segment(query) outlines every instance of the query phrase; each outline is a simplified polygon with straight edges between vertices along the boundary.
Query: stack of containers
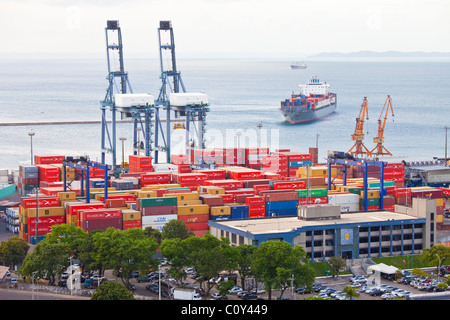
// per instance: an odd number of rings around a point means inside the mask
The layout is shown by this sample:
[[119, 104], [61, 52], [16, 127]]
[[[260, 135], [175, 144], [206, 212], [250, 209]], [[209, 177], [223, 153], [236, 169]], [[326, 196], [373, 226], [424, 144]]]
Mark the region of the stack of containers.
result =
[[177, 219], [183, 221], [188, 229], [192, 231], [196, 236], [202, 236], [209, 231], [208, 219], [209, 220], [210, 209], [208, 205], [204, 204], [194, 204], [192, 205], [183, 205], [178, 207]]
[[[367, 211], [375, 211], [380, 210], [380, 190], [378, 189], [368, 189], [367, 192]], [[365, 195], [364, 191], [361, 191], [360, 202], [360, 209], [361, 211], [365, 210]]]
[[152, 159], [150, 156], [138, 155], [130, 155], [129, 158], [129, 172], [132, 173], [140, 173], [153, 172], [154, 170], [152, 166]]
[[89, 203], [81, 202], [71, 202], [65, 204], [65, 212], [66, 222], [67, 224], [71, 224], [75, 226], [79, 226], [80, 224], [79, 218], [78, 211], [83, 210], [97, 209], [102, 208], [106, 208], [106, 204], [101, 202], [93, 202]]
[[189, 156], [188, 155], [180, 154], [178, 155], [171, 155], [171, 163], [177, 165], [190, 165], [189, 158]]
[[37, 164], [39, 176], [39, 181], [52, 182], [56, 182], [60, 181], [60, 172], [59, 168], [51, 165], [43, 164], [39, 164], [38, 166]]
[[404, 163], [388, 163], [386, 167], [384, 169], [384, 181], [387, 181], [394, 182], [396, 187], [404, 188], [405, 174], [405, 170]]
[[78, 215], [79, 225], [83, 231], [87, 232], [91, 232], [97, 230], [105, 230], [108, 228], [115, 228], [121, 230], [123, 225], [122, 214], [122, 210], [118, 209], [110, 208], [101, 208], [99, 209], [90, 209], [79, 210], [77, 214]]
[[266, 216], [266, 205], [264, 196], [253, 196], [245, 198], [245, 202], [248, 207], [248, 218], [262, 218]]
[[303, 167], [311, 166], [312, 164], [311, 159], [311, 155], [309, 154], [294, 152], [280, 152], [280, 154], [287, 156], [288, 166], [288, 176], [291, 177], [296, 177], [297, 175], [298, 168]]
[[[37, 198], [34, 196], [25, 197], [21, 198], [21, 204], [19, 208], [20, 218], [20, 229], [22, 238], [27, 240], [30, 244], [35, 244], [44, 238], [46, 234], [51, 233], [52, 226], [56, 224], [65, 224], [65, 216], [64, 207], [60, 205], [60, 201], [58, 197], [51, 197], [39, 196], [38, 203], [38, 219], [37, 216], [37, 212], [36, 208]], [[36, 230], [39, 237], [36, 240]], [[39, 225], [35, 225], [37, 221]]]
[[302, 180], [293, 180], [289, 181], [270, 181], [269, 185], [271, 186], [272, 190], [289, 190], [302, 189], [306, 188], [306, 182]]
[[214, 186], [219, 187], [225, 189], [225, 191], [234, 190], [240, 189], [243, 188], [243, 182], [238, 180], [232, 179], [225, 179], [223, 180], [208, 180], [204, 181], [204, 185], [209, 186]]
[[277, 190], [261, 191], [260, 194], [265, 196], [266, 217], [296, 216], [297, 216], [298, 212], [298, 205], [299, 201], [298, 192], [293, 190], [286, 189], [282, 190]]
[[311, 155], [311, 159], [312, 165], [314, 165], [318, 163], [318, 148], [316, 148], [310, 147], [309, 150], [309, 154]]
[[7, 207], [5, 210], [5, 222], [6, 230], [7, 230], [13, 233], [19, 233], [20, 227], [20, 216], [19, 207]]
[[177, 197], [173, 196], [166, 197], [140, 198], [138, 199], [139, 207], [139, 211], [141, 212], [142, 228], [150, 227], [161, 231], [165, 224], [171, 220], [177, 219]]
[[298, 192], [299, 198], [299, 205], [312, 205], [327, 204], [328, 202], [328, 190], [325, 188], [312, 188], [310, 189], [301, 189], [295, 190]]
[[262, 158], [270, 155], [269, 148], [246, 148], [245, 151], [245, 166], [249, 168], [260, 169], [261, 169], [262, 165]]
[[135, 228], [142, 228], [142, 216], [140, 211], [132, 209], [124, 209], [126, 210], [122, 210], [122, 214], [123, 224], [122, 228], [124, 229]]
[[289, 173], [289, 167], [288, 158], [285, 154], [279, 153], [271, 155], [270, 156], [262, 157], [261, 162], [262, 160], [262, 170], [265, 172], [274, 173], [284, 177], [287, 177]]
[[134, 189], [134, 185], [132, 180], [131, 182], [131, 179], [126, 179], [120, 178], [122, 179], [115, 179], [110, 181], [112, 187], [116, 188], [116, 190], [130, 190]]
[[259, 180], [264, 179], [265, 176], [263, 172], [259, 170], [249, 168], [241, 167], [235, 167], [231, 168], [227, 168], [226, 173], [227, 171], [228, 178], [242, 181], [245, 180]]
[[37, 167], [33, 165], [28, 165], [24, 166], [20, 166], [19, 169], [19, 174], [17, 186], [21, 195], [27, 195], [33, 192], [33, 189], [39, 187], [39, 178], [38, 167]]
[[226, 179], [226, 171], [224, 170], [196, 170], [193, 172], [198, 173], [205, 174], [207, 177], [206, 181], [207, 180], [222, 180]]

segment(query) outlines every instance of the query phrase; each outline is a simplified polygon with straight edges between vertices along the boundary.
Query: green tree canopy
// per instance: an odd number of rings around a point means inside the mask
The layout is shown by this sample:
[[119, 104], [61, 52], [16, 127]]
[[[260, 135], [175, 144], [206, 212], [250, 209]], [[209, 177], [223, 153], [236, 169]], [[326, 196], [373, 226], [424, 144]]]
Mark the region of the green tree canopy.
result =
[[9, 265], [11, 269], [16, 265], [20, 264], [25, 258], [30, 247], [24, 239], [20, 239], [18, 236], [13, 236], [6, 241], [0, 242], [0, 261], [3, 261], [7, 265]]
[[175, 220], [171, 220], [165, 224], [162, 230], [162, 239], [169, 239], [174, 238], [187, 239], [188, 237], [193, 235], [193, 232], [189, 230], [184, 222], [180, 220], [174, 219]]
[[119, 283], [110, 281], [105, 282], [101, 283], [92, 296], [90, 300], [135, 300], [133, 294], [127, 290], [125, 286]]

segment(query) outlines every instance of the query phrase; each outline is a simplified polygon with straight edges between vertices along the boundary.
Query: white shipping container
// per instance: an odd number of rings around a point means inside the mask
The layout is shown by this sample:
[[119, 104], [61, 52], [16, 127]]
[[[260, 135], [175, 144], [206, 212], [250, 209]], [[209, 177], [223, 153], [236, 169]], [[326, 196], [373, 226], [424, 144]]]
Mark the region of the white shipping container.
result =
[[156, 215], [142, 216], [142, 224], [145, 225], [164, 224], [170, 221], [171, 220], [175, 220], [177, 219], [177, 215], [175, 214], [170, 214], [166, 215]]
[[199, 105], [207, 105], [208, 103], [208, 97], [206, 94], [200, 93], [171, 93], [169, 96], [170, 105], [173, 106]]
[[154, 96], [149, 94], [115, 94], [114, 96], [115, 102], [115, 106], [118, 107], [144, 106], [148, 105], [150, 106], [154, 105]]
[[333, 204], [339, 204], [358, 203], [359, 205], [360, 197], [360, 196], [356, 194], [348, 193], [344, 193], [346, 194], [329, 194], [328, 197], [328, 203]]

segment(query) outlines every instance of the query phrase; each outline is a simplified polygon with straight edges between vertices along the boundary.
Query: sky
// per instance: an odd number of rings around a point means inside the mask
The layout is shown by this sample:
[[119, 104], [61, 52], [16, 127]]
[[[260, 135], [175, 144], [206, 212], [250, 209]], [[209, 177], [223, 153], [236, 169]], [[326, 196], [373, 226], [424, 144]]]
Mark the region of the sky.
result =
[[232, 55], [283, 56], [306, 55], [324, 52], [387, 51], [393, 50], [402, 51], [450, 52], [450, 18], [450, 0], [236, 0], [69, 0], [0, 0], [0, 54], [25, 53], [79, 54], [88, 53], [105, 55], [105, 29], [107, 20], [119, 20], [123, 37], [124, 51], [130, 54], [146, 53], [158, 57], [158, 29], [160, 20], [171, 20], [174, 30], [177, 55]]

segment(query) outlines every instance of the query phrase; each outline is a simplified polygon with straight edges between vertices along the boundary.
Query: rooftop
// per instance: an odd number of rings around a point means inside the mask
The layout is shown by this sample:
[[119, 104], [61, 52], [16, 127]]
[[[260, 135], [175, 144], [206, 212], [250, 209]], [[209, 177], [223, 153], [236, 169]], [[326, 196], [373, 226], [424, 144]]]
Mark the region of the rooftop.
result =
[[367, 223], [374, 222], [378, 224], [381, 221], [395, 220], [399, 221], [404, 220], [413, 220], [418, 218], [409, 215], [387, 211], [374, 211], [371, 212], [343, 213], [339, 219], [316, 220], [305, 220], [294, 217], [269, 218], [241, 220], [226, 220], [214, 221], [215, 223], [245, 232], [255, 234], [277, 233], [284, 232], [290, 232], [299, 228], [319, 226], [330, 225], [342, 225], [360, 223], [362, 224]]

